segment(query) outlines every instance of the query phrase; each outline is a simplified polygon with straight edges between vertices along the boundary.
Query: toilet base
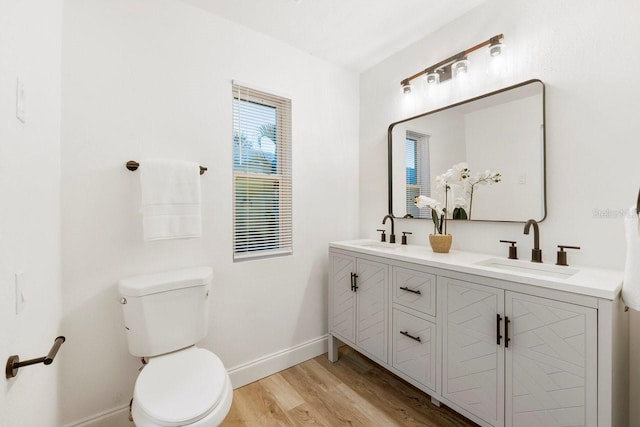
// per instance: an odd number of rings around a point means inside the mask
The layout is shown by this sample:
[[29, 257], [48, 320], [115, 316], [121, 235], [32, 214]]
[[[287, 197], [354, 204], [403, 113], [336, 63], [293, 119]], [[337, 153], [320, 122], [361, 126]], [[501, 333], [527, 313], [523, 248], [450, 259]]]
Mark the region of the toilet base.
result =
[[[184, 424], [181, 426], [194, 427], [216, 427], [220, 425], [227, 415], [231, 407], [233, 396], [233, 387], [229, 376], [227, 373], [225, 383], [223, 394], [217, 406], [205, 417], [189, 424]], [[157, 421], [153, 420], [136, 405], [135, 398], [131, 407], [131, 413], [136, 427], [165, 427], [167, 424], [158, 424]]]

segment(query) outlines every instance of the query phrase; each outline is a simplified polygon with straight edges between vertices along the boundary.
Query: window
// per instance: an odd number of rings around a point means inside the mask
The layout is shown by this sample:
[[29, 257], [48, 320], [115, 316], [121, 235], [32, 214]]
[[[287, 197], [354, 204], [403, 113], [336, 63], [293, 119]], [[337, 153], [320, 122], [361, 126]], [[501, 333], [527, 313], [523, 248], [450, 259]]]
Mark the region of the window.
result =
[[416, 218], [431, 218], [431, 213], [430, 209], [418, 209], [413, 202], [415, 197], [419, 195], [424, 195], [430, 197], [431, 193], [430, 188], [430, 170], [429, 147], [429, 136], [410, 131], [407, 131], [405, 143], [406, 145], [405, 153], [406, 171], [406, 212]]
[[291, 100], [238, 85], [233, 83], [233, 158], [234, 192], [234, 260], [263, 256], [287, 254], [292, 253], [291, 116]]

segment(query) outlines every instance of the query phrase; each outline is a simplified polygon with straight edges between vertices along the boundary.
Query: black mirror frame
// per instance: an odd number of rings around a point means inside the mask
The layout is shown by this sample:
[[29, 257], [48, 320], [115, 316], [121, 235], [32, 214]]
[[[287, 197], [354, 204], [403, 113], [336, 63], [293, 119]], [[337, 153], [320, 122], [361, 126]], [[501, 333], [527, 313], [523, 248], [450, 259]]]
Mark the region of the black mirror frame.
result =
[[[471, 102], [478, 100], [517, 88], [529, 84], [537, 82], [542, 85], [542, 103], [543, 125], [543, 183], [543, 200], [544, 216], [539, 220], [537, 220], [538, 223], [544, 221], [547, 216], [547, 187], [546, 162], [546, 88], [544, 83], [539, 79], [532, 79], [495, 91], [491, 92], [456, 103], [434, 110], [407, 118], [390, 124], [388, 130], [388, 214], [395, 218], [397, 218], [393, 213], [393, 183], [392, 178], [393, 174], [392, 165], [392, 132], [394, 127], [399, 124], [418, 118], [456, 107]], [[470, 220], [477, 222], [519, 223], [525, 223], [526, 221], [488, 220]]]

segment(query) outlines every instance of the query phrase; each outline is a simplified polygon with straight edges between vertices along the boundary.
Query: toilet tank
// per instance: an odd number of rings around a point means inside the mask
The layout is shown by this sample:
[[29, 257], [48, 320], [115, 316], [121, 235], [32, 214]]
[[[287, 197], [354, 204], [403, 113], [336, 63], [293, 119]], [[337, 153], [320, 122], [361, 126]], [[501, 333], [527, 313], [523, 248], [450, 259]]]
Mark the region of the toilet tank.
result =
[[208, 300], [213, 274], [211, 267], [198, 267], [132, 277], [120, 280], [118, 286], [129, 350], [132, 355], [143, 357], [150, 357], [181, 349], [192, 345], [207, 335], [208, 325]]

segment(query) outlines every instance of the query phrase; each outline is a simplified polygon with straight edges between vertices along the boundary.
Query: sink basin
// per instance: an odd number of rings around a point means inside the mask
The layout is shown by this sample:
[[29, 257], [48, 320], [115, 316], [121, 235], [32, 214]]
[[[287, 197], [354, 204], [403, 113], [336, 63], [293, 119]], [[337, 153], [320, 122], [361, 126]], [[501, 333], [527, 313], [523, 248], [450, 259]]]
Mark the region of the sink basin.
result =
[[386, 243], [388, 242], [370, 241], [366, 241], [364, 242], [360, 242], [354, 243], [355, 245], [363, 247], [369, 247], [385, 249], [396, 249], [400, 247], [400, 245], [396, 244]]
[[511, 272], [530, 274], [530, 275], [547, 277], [559, 279], [567, 279], [576, 274], [579, 270], [563, 266], [551, 265], [506, 259], [493, 258], [474, 263], [477, 265], [488, 267]]

